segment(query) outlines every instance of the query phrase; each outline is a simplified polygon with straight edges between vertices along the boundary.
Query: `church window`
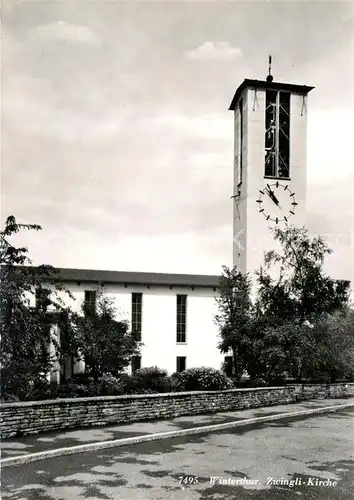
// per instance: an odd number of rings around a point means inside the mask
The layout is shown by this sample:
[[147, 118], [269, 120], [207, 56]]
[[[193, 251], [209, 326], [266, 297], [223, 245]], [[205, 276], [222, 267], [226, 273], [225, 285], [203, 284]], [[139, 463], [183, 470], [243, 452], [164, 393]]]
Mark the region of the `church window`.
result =
[[240, 99], [238, 107], [239, 111], [239, 134], [238, 157], [238, 184], [242, 183], [243, 177], [243, 160], [244, 152], [243, 154], [244, 144], [244, 120], [243, 103], [243, 99]]
[[177, 343], [186, 343], [186, 324], [187, 302], [187, 295], [177, 295], [177, 316], [176, 320], [177, 326]]
[[176, 371], [180, 373], [184, 371], [185, 371], [186, 367], [186, 357], [184, 356], [178, 356], [176, 360]]
[[266, 177], [285, 178], [289, 178], [290, 174], [290, 93], [286, 92], [271, 90], [267, 90], [266, 95], [265, 124], [265, 169], [264, 173]]
[[136, 333], [138, 337], [138, 340], [141, 341], [142, 325], [142, 293], [132, 293], [132, 311], [131, 324], [132, 332]]

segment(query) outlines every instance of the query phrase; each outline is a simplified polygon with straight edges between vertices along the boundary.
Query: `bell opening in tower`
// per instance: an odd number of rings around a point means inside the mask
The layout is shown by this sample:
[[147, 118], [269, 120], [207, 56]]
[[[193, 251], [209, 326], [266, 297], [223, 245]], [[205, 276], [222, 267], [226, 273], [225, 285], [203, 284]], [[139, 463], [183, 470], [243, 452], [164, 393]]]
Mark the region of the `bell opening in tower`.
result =
[[243, 105], [243, 99], [241, 98], [239, 102], [238, 109], [239, 107], [239, 135], [238, 158], [238, 185], [242, 184], [243, 178], [243, 168], [244, 160], [243, 161], [244, 152], [243, 154], [244, 148], [244, 128]]
[[265, 161], [264, 174], [266, 177], [279, 178], [289, 178], [290, 174], [290, 93], [271, 89], [267, 89], [266, 94], [265, 119]]

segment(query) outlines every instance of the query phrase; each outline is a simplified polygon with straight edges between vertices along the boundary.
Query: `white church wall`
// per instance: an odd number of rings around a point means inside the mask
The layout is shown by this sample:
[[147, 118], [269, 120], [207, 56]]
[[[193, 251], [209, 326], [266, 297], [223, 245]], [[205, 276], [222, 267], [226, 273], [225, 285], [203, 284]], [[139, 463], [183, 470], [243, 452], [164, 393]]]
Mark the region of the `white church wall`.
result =
[[[110, 284], [102, 287], [92, 284], [82, 284], [64, 283], [64, 287], [74, 296], [75, 300], [70, 299], [65, 293], [59, 292], [66, 304], [71, 306], [75, 311], [80, 312], [83, 303], [85, 290], [92, 290], [101, 291], [108, 297], [112, 298], [118, 311], [117, 319], [126, 320], [131, 324], [132, 304], [132, 293], [142, 293], [142, 334], [141, 367], [157, 366], [165, 369], [170, 373], [176, 371], [177, 356], [186, 356], [186, 367], [208, 366], [220, 369], [224, 357], [217, 348], [218, 338], [218, 330], [214, 322], [214, 316], [217, 311], [216, 298], [217, 292], [210, 288], [189, 288], [181, 287], [153, 286], [149, 288], [143, 285], [129, 286]], [[177, 344], [176, 324], [177, 294], [187, 295], [186, 336], [186, 343]], [[84, 362], [74, 362], [74, 373], [84, 372]]]
[[217, 305], [215, 299], [215, 292], [211, 293], [205, 293], [202, 295], [194, 294], [189, 297], [189, 316], [187, 320], [187, 327], [189, 330], [186, 353], [187, 359], [187, 368], [202, 366], [206, 366], [220, 369], [224, 358], [217, 348], [217, 344], [219, 340], [217, 327], [214, 322], [214, 318], [217, 311]]

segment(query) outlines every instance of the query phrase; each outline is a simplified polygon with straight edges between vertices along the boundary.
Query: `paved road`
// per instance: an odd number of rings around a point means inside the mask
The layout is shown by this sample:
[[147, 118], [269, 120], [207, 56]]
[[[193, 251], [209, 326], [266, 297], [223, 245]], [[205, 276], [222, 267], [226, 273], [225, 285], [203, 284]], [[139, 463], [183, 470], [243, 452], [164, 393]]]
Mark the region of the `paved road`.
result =
[[[2, 498], [16, 500], [75, 500], [79, 499], [144, 500], [266, 500], [354, 500], [354, 409], [336, 413], [307, 418], [290, 419], [220, 432], [152, 442], [91, 453], [86, 453], [35, 462], [23, 466], [4, 468], [2, 472]], [[197, 476], [197, 484], [187, 485], [179, 478]], [[297, 485], [279, 484], [290, 479], [296, 481]], [[226, 484], [238, 479], [244, 484]], [[220, 477], [211, 485], [211, 477]], [[319, 481], [327, 482], [320, 486]]]

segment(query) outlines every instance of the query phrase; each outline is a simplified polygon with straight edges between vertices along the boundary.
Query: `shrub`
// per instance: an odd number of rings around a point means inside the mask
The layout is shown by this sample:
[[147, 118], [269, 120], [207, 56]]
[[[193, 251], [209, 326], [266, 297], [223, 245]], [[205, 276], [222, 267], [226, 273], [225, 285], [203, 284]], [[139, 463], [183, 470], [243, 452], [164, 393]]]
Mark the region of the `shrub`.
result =
[[[254, 378], [256, 379], [245, 379], [241, 380], [238, 384], [238, 388], [246, 388], [263, 387], [267, 386], [266, 382], [263, 380], [259, 378]], [[234, 383], [236, 388], [237, 381], [235, 379]]]
[[170, 377], [170, 381], [171, 391], [176, 392], [185, 390], [183, 381], [182, 374], [181, 372], [174, 372]]
[[110, 373], [104, 373], [99, 380], [99, 387], [100, 395], [118, 395], [124, 393], [124, 386], [122, 380], [114, 376]]
[[59, 390], [59, 397], [63, 398], [78, 397], [92, 397], [101, 395], [100, 386], [99, 384], [91, 383], [86, 385], [82, 384], [77, 384], [70, 381], [66, 384], [61, 386]]
[[122, 384], [124, 394], [134, 395], [135, 394], [148, 394], [160, 392], [160, 391], [151, 389], [146, 387], [142, 381], [142, 379], [134, 374], [135, 375], [127, 375], [123, 377], [120, 380]]
[[123, 385], [123, 389], [125, 394], [135, 394], [139, 393], [138, 386], [139, 388], [139, 382], [140, 382], [135, 375], [126, 375], [120, 379]]
[[87, 385], [93, 382], [94, 380], [92, 376], [90, 374], [86, 373], [80, 373], [76, 374], [73, 374], [69, 380], [69, 382], [74, 384], [81, 385]]
[[[5, 377], [1, 379], [1, 399], [5, 401], [32, 401], [48, 399], [52, 399], [57, 397], [57, 388], [50, 385], [50, 384], [45, 375], [41, 373], [32, 375], [31, 377], [18, 373], [16, 379], [19, 384], [15, 385], [12, 384], [11, 376], [6, 375]], [[3, 375], [2, 371], [1, 375]]]
[[6, 394], [2, 394], [1, 399], [1, 403], [8, 403], [19, 402], [20, 400], [18, 396], [8, 393], [4, 393]]
[[82, 385], [76, 384], [70, 381], [66, 383], [61, 385], [59, 391], [59, 397], [62, 398], [86, 397], [88, 394], [88, 390], [86, 385]]
[[223, 390], [233, 388], [233, 383], [225, 374], [218, 370], [208, 367], [201, 367], [197, 368], [188, 369], [182, 372], [179, 379], [173, 376], [177, 382], [177, 387], [181, 390]]
[[26, 392], [20, 394], [20, 401], [34, 401], [50, 399], [54, 399], [58, 397], [58, 388], [55, 386], [51, 386], [48, 380], [43, 376], [38, 376], [29, 382]]
[[148, 367], [137, 370], [133, 376], [135, 385], [137, 390], [148, 390], [152, 392], [167, 392], [171, 390], [171, 386], [169, 377], [167, 375], [167, 371], [163, 369], [154, 366], [152, 367]]
[[286, 378], [283, 376], [276, 376], [278, 377], [274, 377], [270, 378], [270, 379], [268, 383], [269, 386], [282, 386], [286, 385]]

